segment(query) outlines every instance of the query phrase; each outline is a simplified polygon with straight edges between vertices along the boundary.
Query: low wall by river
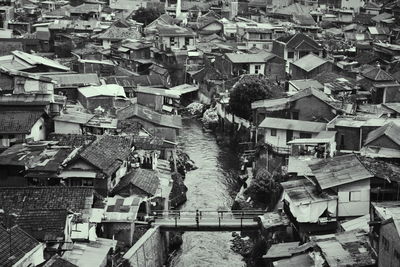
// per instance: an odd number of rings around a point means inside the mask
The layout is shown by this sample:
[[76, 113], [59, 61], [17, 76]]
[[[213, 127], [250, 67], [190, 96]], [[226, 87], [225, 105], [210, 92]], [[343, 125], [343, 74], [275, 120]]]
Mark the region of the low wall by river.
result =
[[129, 266], [134, 267], [161, 267], [166, 262], [168, 255], [167, 251], [168, 245], [167, 240], [167, 233], [162, 233], [158, 227], [149, 229], [128, 251], [127, 251], [123, 257], [129, 264]]

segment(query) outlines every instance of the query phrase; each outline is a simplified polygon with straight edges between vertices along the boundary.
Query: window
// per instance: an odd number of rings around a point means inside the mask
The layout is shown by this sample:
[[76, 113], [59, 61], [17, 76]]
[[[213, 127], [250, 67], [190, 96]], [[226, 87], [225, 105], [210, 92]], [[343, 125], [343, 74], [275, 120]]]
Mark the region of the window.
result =
[[190, 44], [190, 38], [186, 37], [185, 38], [185, 46], [189, 46]]
[[383, 235], [382, 237], [382, 244], [385, 251], [389, 251], [389, 242]]
[[294, 120], [298, 120], [299, 118], [299, 111], [292, 111], [291, 114], [291, 119]]
[[288, 52], [288, 57], [289, 59], [293, 59], [294, 57], [294, 52]]
[[255, 65], [255, 74], [259, 74], [261, 69], [261, 65]]
[[82, 186], [93, 186], [93, 179], [82, 179]]
[[275, 129], [271, 129], [271, 136], [276, 136], [277, 134], [277, 130]]
[[170, 43], [171, 47], [175, 45], [175, 37], [170, 37]]
[[[15, 137], [15, 135], [13, 134], [11, 134], [9, 135], [8, 136], [9, 139], [14, 139]], [[1, 136], [0, 138], [1, 140]]]
[[311, 138], [312, 136], [312, 134], [311, 133], [301, 132], [300, 133], [300, 138]]
[[43, 125], [42, 124], [39, 128], [41, 131], [43, 129]]
[[350, 202], [359, 201], [361, 201], [361, 191], [351, 191], [349, 194], [349, 198]]

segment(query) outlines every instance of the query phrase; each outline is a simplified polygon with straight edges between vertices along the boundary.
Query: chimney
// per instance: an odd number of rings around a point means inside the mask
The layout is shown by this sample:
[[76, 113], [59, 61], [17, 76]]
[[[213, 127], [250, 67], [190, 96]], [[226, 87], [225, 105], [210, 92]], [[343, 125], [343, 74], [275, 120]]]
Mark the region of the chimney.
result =
[[181, 13], [181, 0], [177, 0], [176, 7], [176, 18], [180, 17]]

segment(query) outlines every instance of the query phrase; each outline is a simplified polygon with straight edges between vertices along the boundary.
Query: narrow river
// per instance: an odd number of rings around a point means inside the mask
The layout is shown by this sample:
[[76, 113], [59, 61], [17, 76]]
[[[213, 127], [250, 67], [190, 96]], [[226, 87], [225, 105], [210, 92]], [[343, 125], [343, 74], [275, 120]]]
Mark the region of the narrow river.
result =
[[[239, 166], [239, 161], [235, 154], [217, 145], [215, 136], [209, 133], [204, 133], [199, 122], [192, 120], [184, 120], [184, 128], [181, 132], [180, 138], [180, 148], [188, 154], [195, 163], [198, 169], [187, 173], [185, 183], [188, 188], [187, 196], [188, 200], [183, 206], [181, 210], [206, 210], [229, 209], [233, 201], [224, 182], [227, 176], [233, 170], [238, 170]], [[173, 262], [173, 267], [196, 267], [227, 266], [232, 267], [241, 266], [245, 266], [241, 256], [232, 252], [230, 248], [232, 236], [231, 232], [188, 232], [183, 235], [183, 244], [180, 252]]]

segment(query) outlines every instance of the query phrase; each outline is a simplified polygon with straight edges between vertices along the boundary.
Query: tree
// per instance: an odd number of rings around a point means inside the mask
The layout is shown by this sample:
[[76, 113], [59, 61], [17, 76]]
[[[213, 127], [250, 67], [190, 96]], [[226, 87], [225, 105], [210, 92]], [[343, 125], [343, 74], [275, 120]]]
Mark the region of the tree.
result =
[[257, 170], [255, 175], [249, 187], [246, 189], [245, 194], [253, 199], [253, 201], [258, 202], [261, 206], [271, 207], [275, 206], [278, 199], [281, 193], [282, 189], [280, 182], [284, 179], [281, 175], [277, 173], [272, 174], [265, 168], [261, 168]]
[[249, 120], [251, 116], [251, 103], [255, 101], [263, 99], [267, 99], [275, 97], [280, 96], [282, 92], [282, 88], [270, 80], [258, 75], [244, 75], [234, 86], [230, 94], [229, 106], [228, 107], [229, 111], [235, 115], [245, 119]]
[[141, 7], [134, 13], [136, 14], [132, 15], [132, 19], [136, 21], [144, 24], [144, 26], [146, 26], [155, 20], [161, 15], [160, 11], [154, 8], [145, 8]]

